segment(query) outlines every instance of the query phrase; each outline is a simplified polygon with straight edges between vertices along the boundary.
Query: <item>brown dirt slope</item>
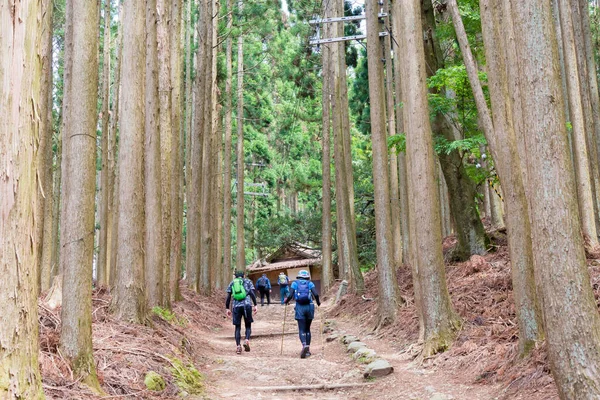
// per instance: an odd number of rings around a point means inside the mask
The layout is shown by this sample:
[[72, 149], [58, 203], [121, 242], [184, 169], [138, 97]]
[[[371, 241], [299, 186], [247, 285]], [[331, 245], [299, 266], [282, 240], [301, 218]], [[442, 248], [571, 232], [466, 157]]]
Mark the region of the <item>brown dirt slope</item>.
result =
[[[450, 295], [455, 309], [463, 319], [464, 324], [453, 346], [446, 352], [425, 360], [422, 364], [426, 371], [446, 370], [461, 382], [481, 385], [498, 384], [501, 388], [497, 398], [512, 399], [557, 399], [558, 395], [550, 372], [544, 343], [534, 350], [529, 358], [523, 359], [516, 357], [518, 336], [508, 254], [506, 240], [501, 233], [495, 233], [496, 250], [483, 257], [474, 256], [467, 262], [447, 264], [446, 271]], [[381, 329], [374, 334], [380, 338], [387, 338], [398, 353], [416, 353], [413, 347], [418, 338], [418, 319], [415, 311], [410, 270], [406, 266], [398, 271], [398, 283], [408, 305], [400, 310], [398, 321], [392, 325]], [[330, 318], [339, 318], [351, 315], [355, 321], [359, 321], [363, 332], [370, 332], [376, 324], [376, 301], [366, 301], [360, 298], [345, 295], [340, 305], [331, 310]], [[588, 260], [592, 283], [598, 304], [600, 304], [600, 260]], [[370, 271], [365, 278], [367, 289], [366, 298], [377, 298], [377, 271]], [[453, 246], [455, 240], [450, 237], [443, 242], [445, 252]]]

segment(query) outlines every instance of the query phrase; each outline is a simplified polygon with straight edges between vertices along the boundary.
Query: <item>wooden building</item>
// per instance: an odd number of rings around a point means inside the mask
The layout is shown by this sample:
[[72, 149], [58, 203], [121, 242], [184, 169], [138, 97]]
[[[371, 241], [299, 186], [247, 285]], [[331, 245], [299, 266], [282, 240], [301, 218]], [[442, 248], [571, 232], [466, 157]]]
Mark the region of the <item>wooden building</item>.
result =
[[270, 281], [272, 286], [272, 299], [280, 299], [278, 279], [280, 272], [284, 272], [288, 276], [290, 283], [296, 280], [299, 270], [308, 270], [310, 277], [320, 294], [322, 267], [322, 255], [320, 250], [311, 248], [305, 245], [298, 243], [293, 243], [281, 247], [276, 251], [268, 256], [264, 259], [257, 260], [245, 268], [248, 276], [255, 284], [258, 278], [265, 274]]

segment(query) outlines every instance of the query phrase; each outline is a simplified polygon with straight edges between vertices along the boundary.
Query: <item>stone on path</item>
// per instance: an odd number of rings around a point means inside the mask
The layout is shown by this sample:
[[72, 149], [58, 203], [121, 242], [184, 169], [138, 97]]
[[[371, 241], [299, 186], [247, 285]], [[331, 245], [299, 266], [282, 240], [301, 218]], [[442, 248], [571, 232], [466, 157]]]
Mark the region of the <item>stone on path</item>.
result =
[[377, 355], [375, 351], [371, 349], [365, 347], [357, 350], [353, 355], [353, 359], [357, 360], [362, 363], [367, 364], [372, 362], [376, 359]]
[[368, 364], [365, 370], [364, 375], [365, 378], [374, 377], [382, 377], [387, 375], [393, 372], [393, 367], [385, 360], [380, 359]]
[[353, 335], [344, 335], [342, 338], [342, 342], [345, 344], [350, 344], [350, 343], [359, 341], [359, 338]]
[[338, 334], [333, 334], [331, 335], [326, 337], [326, 342], [330, 342], [334, 341], [338, 338], [339, 338], [340, 335]]
[[346, 351], [354, 353], [355, 352], [361, 348], [363, 348], [367, 347], [365, 343], [361, 342], [353, 342], [349, 344]]
[[446, 395], [441, 393], [434, 393], [430, 399], [428, 400], [453, 400], [454, 398], [454, 397], [450, 395]]

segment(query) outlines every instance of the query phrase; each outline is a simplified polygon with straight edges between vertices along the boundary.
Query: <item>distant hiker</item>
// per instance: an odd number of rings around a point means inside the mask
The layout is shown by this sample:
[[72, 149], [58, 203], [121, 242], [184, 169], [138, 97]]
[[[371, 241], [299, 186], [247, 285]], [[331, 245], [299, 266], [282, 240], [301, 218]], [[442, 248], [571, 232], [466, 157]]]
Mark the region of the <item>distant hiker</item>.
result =
[[314, 310], [313, 297], [319, 307], [320, 303], [319, 295], [314, 284], [310, 279], [309, 273], [305, 270], [300, 270], [296, 281], [292, 282], [290, 293], [285, 301], [287, 306], [293, 297], [296, 301], [295, 310], [295, 319], [297, 320], [299, 332], [299, 337], [302, 344], [302, 349], [300, 355], [301, 358], [305, 358], [311, 355], [309, 347], [311, 342], [311, 334], [310, 329], [312, 321], [314, 318]]
[[278, 279], [278, 283], [280, 287], [280, 291], [281, 305], [283, 305], [286, 297], [289, 295], [289, 280], [288, 278], [283, 271], [279, 273]]
[[[242, 351], [241, 340], [241, 321], [243, 315], [245, 324], [245, 333], [244, 350], [248, 352], [250, 349], [249, 341], [251, 334], [251, 324], [253, 320], [252, 314], [257, 312], [257, 304], [254, 285], [251, 280], [244, 278], [244, 271], [236, 271], [234, 280], [229, 285], [227, 289], [227, 296], [225, 305], [227, 316], [233, 315], [233, 324], [235, 327], [235, 337], [237, 348], [236, 353], [240, 355]], [[229, 309], [230, 302], [233, 296], [233, 312]], [[253, 302], [254, 307], [251, 306]]]
[[270, 281], [267, 277], [266, 274], [262, 274], [262, 276], [257, 280], [256, 285], [256, 286], [260, 293], [261, 301], [261, 306], [265, 305], [264, 304], [264, 298], [266, 294], [266, 296], [268, 305], [270, 305], [270, 295], [272, 287]]

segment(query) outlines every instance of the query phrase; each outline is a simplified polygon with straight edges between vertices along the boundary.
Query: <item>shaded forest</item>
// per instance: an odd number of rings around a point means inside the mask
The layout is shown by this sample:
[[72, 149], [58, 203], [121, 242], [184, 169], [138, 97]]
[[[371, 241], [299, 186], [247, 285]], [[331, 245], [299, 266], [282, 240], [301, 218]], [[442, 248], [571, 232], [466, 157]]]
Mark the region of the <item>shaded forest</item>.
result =
[[[436, 398], [527, 398], [594, 399], [600, 397], [599, 233], [600, 223], [600, 99], [598, 83], [600, 48], [600, 6], [596, 0], [421, 0], [362, 2], [343, 0], [246, 1], [188, 0], [0, 0], [0, 271], [6, 278], [0, 282], [0, 399], [83, 398], [228, 398], [251, 386], [269, 392], [255, 375], [243, 375], [253, 361], [237, 361], [221, 341], [230, 327], [222, 306], [235, 271], [255, 272], [294, 245], [319, 255], [309, 269], [326, 301], [315, 317], [321, 349], [309, 368], [317, 373], [309, 378], [266, 365], [268, 380], [301, 380], [303, 384], [339, 385], [339, 398]], [[361, 335], [394, 364], [395, 374], [373, 380], [363, 378], [338, 342], [350, 334]], [[285, 347], [287, 307], [257, 312], [255, 335], [262, 347], [250, 355], [263, 364], [274, 355], [265, 350], [281, 341], [278, 363], [297, 356]], [[418, 376], [430, 373], [434, 391]], [[225, 383], [241, 373], [241, 387]], [[152, 386], [153, 371], [163, 383]], [[286, 271], [295, 281], [296, 269]]]

